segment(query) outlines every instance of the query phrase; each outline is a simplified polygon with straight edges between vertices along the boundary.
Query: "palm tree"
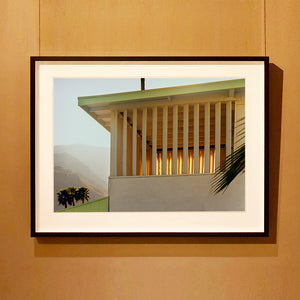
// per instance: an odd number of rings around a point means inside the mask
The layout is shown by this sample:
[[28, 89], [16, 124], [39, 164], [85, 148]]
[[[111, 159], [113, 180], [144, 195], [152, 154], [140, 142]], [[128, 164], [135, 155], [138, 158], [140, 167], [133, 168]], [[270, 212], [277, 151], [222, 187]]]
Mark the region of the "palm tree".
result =
[[58, 203], [65, 206], [66, 209], [67, 207], [67, 205], [72, 203], [71, 200], [70, 196], [67, 190], [68, 189], [63, 189], [61, 190], [57, 193]]
[[74, 187], [71, 187], [67, 188], [67, 193], [68, 191], [71, 201], [72, 205], [75, 206], [75, 200], [76, 188]]
[[89, 190], [87, 188], [83, 187], [84, 190], [83, 203], [85, 199], [88, 203], [90, 197], [89, 194]]
[[76, 190], [75, 197], [76, 201], [82, 201], [83, 204], [86, 199], [88, 202], [89, 197], [88, 193], [89, 193], [88, 189], [85, 187], [81, 187]]
[[220, 164], [216, 169], [211, 185], [212, 191], [216, 194], [222, 191], [225, 192], [228, 187], [235, 178], [240, 174], [244, 173], [245, 169], [245, 117], [235, 122], [237, 123], [236, 127], [237, 131], [236, 135], [237, 139], [235, 142], [236, 145], [240, 144], [235, 151], [228, 155]]
[[77, 189], [76, 188], [75, 197], [76, 202], [80, 201], [84, 202], [82, 200], [82, 193], [81, 188]]
[[61, 191], [57, 193], [57, 200], [59, 205], [64, 205], [66, 209], [67, 207], [67, 201], [65, 201], [65, 199]]

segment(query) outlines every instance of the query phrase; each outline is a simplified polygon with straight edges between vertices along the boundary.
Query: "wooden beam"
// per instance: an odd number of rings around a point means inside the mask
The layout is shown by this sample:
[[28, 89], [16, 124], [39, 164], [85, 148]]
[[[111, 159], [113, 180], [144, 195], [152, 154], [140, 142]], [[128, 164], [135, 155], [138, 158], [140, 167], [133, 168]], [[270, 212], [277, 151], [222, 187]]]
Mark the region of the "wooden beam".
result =
[[163, 147], [162, 164], [162, 174], [165, 175], [167, 174], [167, 137], [168, 131], [167, 133], [168, 128], [167, 123], [168, 125], [168, 107], [166, 104], [163, 108]]
[[230, 101], [226, 103], [226, 155], [227, 157], [230, 153], [231, 155], [232, 139], [232, 105], [231, 101]]
[[215, 104], [215, 166], [214, 170], [215, 170], [219, 167], [220, 161], [220, 142], [221, 124], [221, 102], [219, 102]]
[[174, 105], [173, 108], [173, 141], [172, 160], [172, 174], [177, 174], [177, 157], [178, 139], [178, 105]]
[[126, 176], [127, 174], [127, 110], [124, 110], [123, 115], [123, 152], [122, 159], [123, 169], [123, 173], [122, 171], [123, 176]]
[[188, 174], [188, 112], [189, 106], [190, 105], [186, 104], [184, 106], [184, 124], [183, 141], [183, 174]]
[[[139, 108], [141, 109], [145, 107], [150, 108], [154, 106], [163, 106], [167, 103], [173, 105], [177, 104], [178, 105], [190, 104], [203, 103], [209, 102], [213, 104], [220, 101], [220, 102], [233, 101], [237, 100], [237, 98], [231, 98], [226, 96], [227, 92], [228, 91], [225, 91], [223, 96], [219, 96], [219, 97], [209, 95], [205, 96], [200, 96], [204, 98], [203, 99], [197, 98], [191, 98], [187, 97], [186, 99], [176, 98], [172, 98], [171, 102], [166, 98], [154, 100], [146, 100], [139, 102], [131, 102], [125, 103], [111, 104], [111, 107], [114, 108], [121, 110], [128, 109]], [[208, 99], [210, 97], [213, 99]]]
[[194, 173], [197, 174], [199, 173], [199, 104], [195, 104], [194, 107]]
[[117, 174], [117, 112], [115, 111], [111, 111], [111, 147], [110, 166], [110, 175], [112, 176], [116, 176]]
[[142, 175], [146, 176], [146, 157], [147, 143], [146, 145], [147, 139], [147, 108], [143, 108], [142, 115]]
[[137, 109], [133, 109], [133, 128], [132, 145], [132, 175], [135, 176], [136, 176], [136, 172], [137, 156]]
[[205, 122], [204, 145], [204, 173], [209, 173], [210, 169], [210, 163], [209, 165], [210, 155], [210, 103], [205, 103]]
[[157, 152], [157, 107], [153, 107], [152, 112], [153, 113], [152, 120], [152, 175], [156, 175], [157, 167], [156, 150]]

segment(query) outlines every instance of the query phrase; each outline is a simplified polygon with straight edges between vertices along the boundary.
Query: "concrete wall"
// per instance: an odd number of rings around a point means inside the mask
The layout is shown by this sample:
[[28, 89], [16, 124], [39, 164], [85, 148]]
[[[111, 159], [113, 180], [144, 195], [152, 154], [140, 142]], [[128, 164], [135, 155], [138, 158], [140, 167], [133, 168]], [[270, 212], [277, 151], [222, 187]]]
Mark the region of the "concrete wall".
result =
[[142, 176], [138, 177], [112, 177], [109, 179], [110, 211], [240, 211], [245, 209], [245, 180], [244, 175], [239, 176], [230, 186], [226, 192], [215, 195], [210, 192], [210, 185], [213, 175], [209, 174], [201, 174], [197, 175]]

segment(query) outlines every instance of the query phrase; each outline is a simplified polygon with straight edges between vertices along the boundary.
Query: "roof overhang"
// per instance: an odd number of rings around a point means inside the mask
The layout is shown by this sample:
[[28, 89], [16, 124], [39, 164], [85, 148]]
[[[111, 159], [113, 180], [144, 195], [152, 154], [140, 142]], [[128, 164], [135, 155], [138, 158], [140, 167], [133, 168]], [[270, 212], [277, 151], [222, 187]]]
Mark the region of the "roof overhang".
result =
[[[206, 83], [181, 86], [162, 88], [137, 91], [100, 95], [82, 97], [78, 97], [78, 105], [106, 129], [110, 131], [111, 110], [118, 107], [122, 109], [132, 107], [137, 105], [139, 101], [139, 106], [144, 107], [149, 105], [149, 100], [153, 105], [158, 105], [167, 99], [168, 101], [177, 100], [181, 97], [201, 94], [205, 98], [209, 99], [213, 98], [214, 94], [219, 98], [215, 100], [220, 101], [220, 93], [232, 90], [244, 89], [245, 85], [245, 79], [236, 79], [234, 80], [230, 80]], [[228, 92], [226, 99], [229, 100], [230, 94]]]

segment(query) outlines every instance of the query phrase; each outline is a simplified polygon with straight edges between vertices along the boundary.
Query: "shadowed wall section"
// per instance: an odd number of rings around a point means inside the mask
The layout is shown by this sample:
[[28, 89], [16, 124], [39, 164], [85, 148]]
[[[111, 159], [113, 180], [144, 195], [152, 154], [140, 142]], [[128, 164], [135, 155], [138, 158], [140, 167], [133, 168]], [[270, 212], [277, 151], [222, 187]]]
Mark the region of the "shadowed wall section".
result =
[[221, 193], [215, 196], [210, 189], [213, 175], [209, 174], [199, 174], [197, 175], [176, 175], [133, 177], [119, 177], [111, 178], [109, 182], [110, 206], [110, 211], [163, 211], [167, 212], [178, 211], [244, 211], [245, 207], [245, 176], [241, 175], [233, 181], [226, 191], [226, 193]]

